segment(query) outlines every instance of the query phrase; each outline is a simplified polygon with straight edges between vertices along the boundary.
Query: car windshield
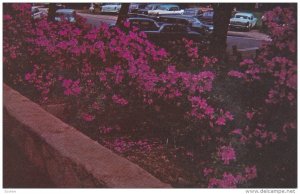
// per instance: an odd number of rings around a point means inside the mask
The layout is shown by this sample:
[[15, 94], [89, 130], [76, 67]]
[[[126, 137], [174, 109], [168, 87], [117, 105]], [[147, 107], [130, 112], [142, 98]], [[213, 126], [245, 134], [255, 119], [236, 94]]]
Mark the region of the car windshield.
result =
[[152, 10], [156, 9], [158, 9], [156, 8], [160, 6], [155, 4], [152, 4], [148, 5], [144, 8], [147, 10]]
[[248, 19], [249, 19], [249, 17], [242, 15], [236, 15], [235, 18]]
[[199, 11], [196, 9], [185, 9], [184, 11], [184, 15], [197, 15]]
[[38, 8], [34, 8], [33, 10], [32, 8], [32, 13], [38, 13], [39, 11], [39, 9]]
[[167, 7], [160, 6], [159, 8], [158, 6], [158, 9], [163, 10], [167, 10]]
[[208, 12], [204, 12], [203, 15], [205, 17], [213, 17], [214, 12], [212, 11], [206, 11]]
[[179, 25], [164, 25], [166, 26], [162, 26], [161, 32], [177, 32], [175, 33], [182, 32], [187, 32], [187, 28], [185, 26]]
[[157, 26], [155, 22], [146, 20], [130, 20], [131, 25], [137, 27], [141, 30], [143, 31], [147, 31], [158, 30], [159, 27]]
[[178, 10], [176, 6], [164, 5], [162, 5], [158, 7], [158, 9], [163, 10]]
[[102, 5], [120, 5], [120, 3], [105, 3]]

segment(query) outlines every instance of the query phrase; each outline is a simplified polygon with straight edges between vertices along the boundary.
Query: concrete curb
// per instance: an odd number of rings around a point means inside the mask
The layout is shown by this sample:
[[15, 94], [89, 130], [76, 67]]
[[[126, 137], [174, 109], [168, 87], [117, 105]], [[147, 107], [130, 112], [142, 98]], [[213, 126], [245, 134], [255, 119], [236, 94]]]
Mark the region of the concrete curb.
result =
[[120, 188], [170, 188], [171, 186], [162, 182], [135, 164], [121, 157], [87, 137], [72, 127], [63, 122], [43, 109], [39, 106], [6, 85], [4, 84], [3, 90], [4, 110], [4, 120], [9, 124], [4, 126], [4, 134], [9, 135], [25, 154], [32, 163], [43, 172], [48, 174], [50, 178], [57, 187], [78, 188], [82, 187], [95, 188], [103, 187]]

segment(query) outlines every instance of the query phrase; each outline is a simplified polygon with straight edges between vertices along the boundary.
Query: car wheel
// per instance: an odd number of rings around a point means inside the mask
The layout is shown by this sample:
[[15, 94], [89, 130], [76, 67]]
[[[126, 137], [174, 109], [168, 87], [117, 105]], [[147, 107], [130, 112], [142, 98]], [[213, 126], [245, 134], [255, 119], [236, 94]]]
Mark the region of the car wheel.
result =
[[246, 29], [247, 32], [248, 30], [248, 33], [251, 29], [251, 25], [249, 24]]

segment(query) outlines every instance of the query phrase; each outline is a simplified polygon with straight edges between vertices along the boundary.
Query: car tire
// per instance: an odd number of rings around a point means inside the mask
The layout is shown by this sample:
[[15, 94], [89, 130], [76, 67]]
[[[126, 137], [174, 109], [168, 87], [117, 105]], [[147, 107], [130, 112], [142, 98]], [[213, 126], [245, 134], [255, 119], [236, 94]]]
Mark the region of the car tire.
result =
[[248, 33], [251, 29], [251, 25], [249, 24], [246, 29], [246, 30]]

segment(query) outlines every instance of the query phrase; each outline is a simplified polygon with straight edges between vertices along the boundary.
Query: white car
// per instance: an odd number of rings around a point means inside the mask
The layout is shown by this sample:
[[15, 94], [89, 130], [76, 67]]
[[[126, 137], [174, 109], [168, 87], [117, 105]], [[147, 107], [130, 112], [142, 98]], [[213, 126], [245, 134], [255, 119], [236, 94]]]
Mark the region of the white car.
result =
[[157, 9], [153, 10], [149, 10], [148, 13], [150, 15], [156, 15], [173, 14], [183, 14], [184, 12], [185, 11], [178, 6], [179, 5], [171, 4], [162, 4], [160, 5], [159, 5]]
[[229, 27], [232, 28], [238, 28], [245, 29], [249, 31], [253, 28], [255, 27], [257, 20], [252, 13], [243, 12], [239, 12], [235, 14], [233, 18], [230, 19], [230, 22]]
[[39, 19], [43, 17], [47, 16], [47, 12], [43, 10], [41, 10], [41, 7], [37, 6], [32, 6], [31, 10], [32, 18], [35, 19]]
[[109, 4], [104, 4], [101, 9], [101, 12], [114, 13], [119, 13], [119, 12], [121, 8], [121, 3], [111, 3]]
[[76, 11], [72, 9], [58, 9], [55, 14], [55, 16], [54, 20], [58, 22], [62, 22], [60, 21], [64, 20], [74, 23], [72, 22], [76, 22]]

